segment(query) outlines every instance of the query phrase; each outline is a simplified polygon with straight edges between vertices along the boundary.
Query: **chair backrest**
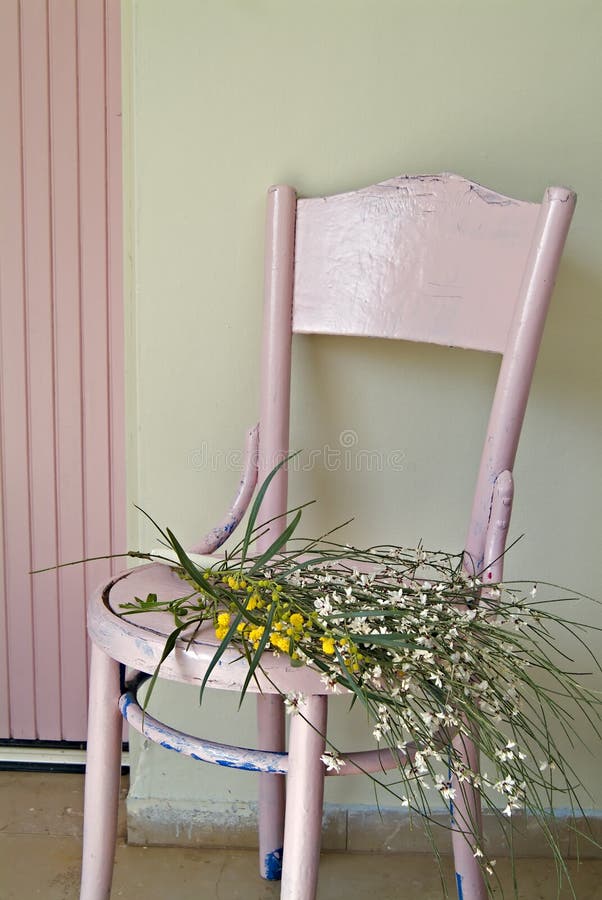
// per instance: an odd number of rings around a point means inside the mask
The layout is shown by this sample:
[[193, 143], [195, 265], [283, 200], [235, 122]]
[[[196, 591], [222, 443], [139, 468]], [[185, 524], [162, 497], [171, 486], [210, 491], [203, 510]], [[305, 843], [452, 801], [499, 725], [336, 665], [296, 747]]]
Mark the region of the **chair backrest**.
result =
[[[430, 176], [401, 176], [355, 192], [297, 201], [293, 188], [280, 185], [269, 190], [266, 238], [265, 293], [259, 450], [259, 481], [288, 453], [291, 340], [293, 332], [380, 337], [426, 342], [501, 353], [502, 360], [483, 451], [465, 550], [476, 568], [482, 568], [494, 483], [501, 473], [512, 469], [545, 318], [576, 197], [568, 188], [548, 188], [540, 205], [511, 199], [452, 174]], [[286, 508], [287, 477], [284, 469], [274, 480], [265, 500], [265, 519], [282, 514]]]

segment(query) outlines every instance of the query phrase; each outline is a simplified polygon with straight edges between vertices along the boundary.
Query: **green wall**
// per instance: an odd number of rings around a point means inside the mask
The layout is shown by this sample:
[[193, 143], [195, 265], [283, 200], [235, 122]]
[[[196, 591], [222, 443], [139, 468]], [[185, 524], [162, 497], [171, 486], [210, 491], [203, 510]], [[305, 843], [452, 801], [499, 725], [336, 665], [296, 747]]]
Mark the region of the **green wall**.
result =
[[[126, 0], [124, 14], [128, 322], [130, 497], [190, 542], [220, 518], [239, 480], [234, 454], [257, 417], [264, 201], [267, 185], [286, 181], [304, 196], [353, 189], [402, 173], [454, 171], [509, 195], [538, 201], [548, 184], [567, 184], [578, 191], [579, 200], [547, 326], [516, 467], [517, 493], [510, 537], [526, 534], [507, 562], [513, 577], [548, 579], [602, 597], [598, 559], [602, 489], [598, 465], [602, 450], [599, 407], [602, 257], [600, 252], [602, 108], [601, 4], [584, 0], [487, 0], [304, 0]], [[291, 501], [319, 496], [321, 502], [308, 513], [305, 534], [355, 515], [348, 539], [461, 548], [497, 360], [467, 352], [386, 342], [304, 337], [295, 342], [292, 448], [341, 448], [344, 432], [354, 429], [354, 448], [400, 453], [400, 471], [327, 471], [324, 462], [293, 477]], [[235, 773], [223, 773], [136, 743], [132, 795], [140, 799], [214, 801], [254, 797], [254, 779]], [[168, 685], [156, 705], [173, 722], [220, 739], [254, 738], [252, 703], [235, 724], [224, 719], [222, 696], [199, 711], [195, 692]], [[333, 735], [343, 746], [366, 745], [368, 733], [361, 715], [347, 716], [344, 701], [333, 704]], [[370, 784], [330, 779], [328, 797], [335, 802], [375, 803]], [[585, 805], [602, 807], [596, 758], [577, 748], [574, 758], [595, 795]], [[156, 541], [143, 522], [131, 517], [131, 542], [145, 548]]]

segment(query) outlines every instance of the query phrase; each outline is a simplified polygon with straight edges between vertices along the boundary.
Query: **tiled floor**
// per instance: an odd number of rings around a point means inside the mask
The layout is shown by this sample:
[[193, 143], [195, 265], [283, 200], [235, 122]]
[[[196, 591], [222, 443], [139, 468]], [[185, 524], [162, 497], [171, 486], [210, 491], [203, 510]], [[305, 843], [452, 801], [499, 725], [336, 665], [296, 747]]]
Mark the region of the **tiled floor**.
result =
[[[82, 816], [81, 797], [82, 777], [77, 775], [0, 773], [0, 900], [78, 900], [80, 842]], [[257, 876], [256, 853], [246, 851], [127, 847], [123, 842], [123, 822], [117, 853], [112, 899], [120, 897], [130, 900], [260, 900], [278, 900], [278, 884], [264, 882]], [[428, 855], [329, 854], [322, 855], [318, 900], [440, 900], [444, 895], [437, 868]], [[529, 859], [518, 864], [519, 900], [553, 900], [558, 896], [568, 900], [572, 895], [566, 890], [557, 895], [553, 862], [549, 860]], [[602, 859], [581, 864], [570, 863], [577, 900], [602, 900]], [[507, 860], [500, 860], [498, 866], [506, 897], [513, 898], [511, 870]], [[450, 896], [454, 897], [451, 865], [448, 860], [444, 865]]]

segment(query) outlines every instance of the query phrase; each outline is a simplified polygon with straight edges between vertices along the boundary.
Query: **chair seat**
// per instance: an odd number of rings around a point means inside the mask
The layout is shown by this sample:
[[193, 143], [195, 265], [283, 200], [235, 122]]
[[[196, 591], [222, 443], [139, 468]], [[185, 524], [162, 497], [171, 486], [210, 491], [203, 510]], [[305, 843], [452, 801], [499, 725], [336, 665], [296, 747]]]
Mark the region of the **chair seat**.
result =
[[[141, 672], [153, 673], [160, 661], [166, 640], [175, 627], [172, 614], [166, 612], [124, 613], [120, 605], [134, 601], [135, 596], [144, 599], [150, 593], [155, 593], [160, 601], [174, 600], [189, 593], [191, 588], [169, 567], [159, 564], [150, 564], [126, 571], [93, 593], [88, 610], [88, 631], [92, 641], [113, 658]], [[192, 637], [194, 626], [183, 632], [173, 651], [161, 665], [161, 677], [200, 685], [219, 644], [211, 623], [205, 623]], [[285, 694], [294, 691], [306, 694], [327, 694], [328, 690], [320, 679], [320, 673], [307, 666], [299, 667], [293, 666], [288, 656], [264, 652], [261, 666], [247, 687], [250, 692]], [[248, 672], [247, 660], [235, 649], [228, 648], [212, 671], [207, 682], [208, 687], [227, 690], [241, 690]]]

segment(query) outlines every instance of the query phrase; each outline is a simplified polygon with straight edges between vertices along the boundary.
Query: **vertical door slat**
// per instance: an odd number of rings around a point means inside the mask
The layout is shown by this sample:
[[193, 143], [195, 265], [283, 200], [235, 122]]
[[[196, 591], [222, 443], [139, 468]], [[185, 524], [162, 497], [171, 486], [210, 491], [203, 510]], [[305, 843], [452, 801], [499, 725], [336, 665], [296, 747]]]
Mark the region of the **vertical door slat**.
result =
[[[27, 354], [29, 405], [29, 430], [32, 567], [36, 569], [52, 565], [57, 561], [54, 408], [54, 337], [50, 211], [50, 156], [48, 94], [48, 26], [45, 0], [28, 0], [21, 5], [23, 108], [23, 163], [25, 239], [25, 311], [28, 340]], [[51, 571], [35, 576], [32, 583], [34, 626], [36, 715], [38, 737], [60, 739], [60, 691], [59, 654], [47, 649], [59, 647], [57, 572]]]
[[[123, 196], [122, 173], [122, 105], [120, 0], [106, 0], [107, 18], [106, 41], [106, 74], [107, 196], [108, 236], [108, 297], [110, 416], [111, 532], [111, 553], [125, 552], [127, 542], [125, 508], [126, 504], [125, 391], [125, 362], [123, 295], [123, 219], [122, 200]], [[113, 562], [113, 572], [123, 568], [123, 560]]]
[[[54, 259], [54, 294], [56, 298], [55, 363], [57, 438], [57, 518], [58, 560], [63, 561], [82, 559], [84, 555], [83, 525], [81, 372], [79, 280], [79, 223], [76, 16], [75, 0], [49, 0], [50, 86], [50, 123], [52, 154], [52, 228]], [[60, 666], [63, 739], [76, 740], [81, 734], [81, 710], [86, 707], [87, 690], [85, 677], [73, 678], [73, 672], [85, 673], [87, 659], [85, 622], [81, 612], [85, 592], [83, 567], [76, 566], [62, 569], [58, 572], [60, 615]]]
[[5, 139], [0, 142], [0, 183], [3, 202], [0, 206], [0, 303], [2, 354], [2, 431], [2, 507], [3, 515], [6, 666], [2, 668], [4, 696], [8, 691], [9, 704], [2, 718], [3, 736], [19, 738], [35, 736], [35, 703], [32, 607], [30, 569], [30, 540], [27, 418], [26, 341], [24, 315], [22, 171], [20, 21], [18, 0], [8, 0], [1, 5], [0, 42], [0, 60], [3, 68], [0, 83], [1, 112]]
[[[84, 507], [85, 553], [87, 557], [110, 553], [109, 403], [107, 288], [107, 233], [105, 180], [97, 177], [97, 173], [106, 171], [105, 114], [105, 20], [103, 4], [95, 0], [78, 0], [78, 41], [80, 213], [83, 417], [84, 461]], [[110, 575], [110, 563], [101, 561], [86, 565], [86, 593], [90, 591]]]

